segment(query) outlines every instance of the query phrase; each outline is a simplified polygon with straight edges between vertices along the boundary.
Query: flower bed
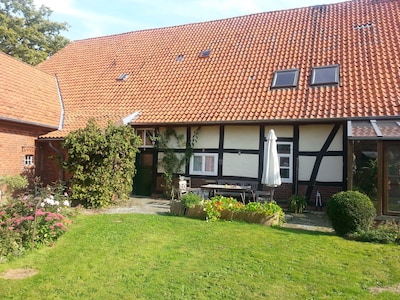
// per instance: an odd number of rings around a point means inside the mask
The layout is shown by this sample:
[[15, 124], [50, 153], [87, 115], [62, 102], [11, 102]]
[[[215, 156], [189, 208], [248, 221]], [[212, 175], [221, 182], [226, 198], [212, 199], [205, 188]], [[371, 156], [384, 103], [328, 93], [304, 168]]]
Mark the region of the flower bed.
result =
[[202, 201], [198, 204], [193, 204], [189, 207], [185, 206], [184, 201], [172, 201], [171, 206], [171, 214], [196, 218], [204, 219], [208, 221], [227, 220], [236, 220], [259, 224], [267, 226], [279, 225], [283, 221], [284, 215], [283, 211], [275, 202], [271, 202], [263, 204], [256, 202], [251, 202], [245, 205], [233, 198], [221, 196], [218, 196]]

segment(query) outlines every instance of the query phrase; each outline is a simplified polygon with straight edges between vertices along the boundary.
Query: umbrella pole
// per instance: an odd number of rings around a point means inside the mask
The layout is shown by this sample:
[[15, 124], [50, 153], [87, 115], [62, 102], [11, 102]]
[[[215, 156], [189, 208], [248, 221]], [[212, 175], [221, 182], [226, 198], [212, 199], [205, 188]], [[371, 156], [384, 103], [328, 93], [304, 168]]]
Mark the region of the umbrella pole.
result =
[[270, 197], [270, 201], [273, 201], [274, 191], [274, 187], [271, 187]]

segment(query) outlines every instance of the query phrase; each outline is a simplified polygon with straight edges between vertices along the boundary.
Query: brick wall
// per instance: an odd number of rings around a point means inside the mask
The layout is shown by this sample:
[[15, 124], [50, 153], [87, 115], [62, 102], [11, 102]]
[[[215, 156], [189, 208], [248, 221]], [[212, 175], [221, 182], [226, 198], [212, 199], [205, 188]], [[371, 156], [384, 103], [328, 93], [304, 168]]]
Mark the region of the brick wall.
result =
[[37, 173], [41, 178], [41, 182], [44, 184], [50, 184], [59, 181], [67, 182], [71, 175], [61, 168], [61, 163], [65, 160], [67, 156], [67, 152], [62, 146], [62, 141], [58, 140], [54, 140], [50, 141], [46, 140], [37, 140], [37, 147], [39, 154], [37, 158], [37, 167], [36, 169]]
[[8, 122], [0, 121], [0, 176], [5, 175], [13, 175], [24, 174], [34, 176], [35, 170], [35, 166], [29, 167], [24, 167], [24, 161], [25, 155], [33, 155], [35, 160], [36, 151], [35, 142], [37, 136], [48, 132], [29, 125], [24, 125]]

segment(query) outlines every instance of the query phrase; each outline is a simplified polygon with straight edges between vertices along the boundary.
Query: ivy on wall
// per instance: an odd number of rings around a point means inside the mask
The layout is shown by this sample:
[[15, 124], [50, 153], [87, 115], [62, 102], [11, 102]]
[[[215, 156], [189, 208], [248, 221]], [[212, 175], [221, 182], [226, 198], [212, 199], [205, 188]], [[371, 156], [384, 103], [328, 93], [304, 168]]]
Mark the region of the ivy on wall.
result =
[[[157, 150], [163, 154], [159, 165], [164, 169], [163, 178], [165, 182], [165, 195], [171, 199], [174, 199], [176, 194], [176, 189], [174, 185], [174, 179], [177, 174], [181, 173], [182, 167], [189, 162], [190, 159], [193, 154], [193, 149], [198, 139], [198, 135], [200, 131], [200, 126], [195, 130], [191, 138], [187, 141], [184, 134], [178, 134], [174, 128], [168, 126], [164, 131], [160, 132], [153, 138], [153, 142], [155, 143]], [[174, 149], [169, 146], [174, 143], [179, 147], [185, 149], [183, 153], [177, 153]]]

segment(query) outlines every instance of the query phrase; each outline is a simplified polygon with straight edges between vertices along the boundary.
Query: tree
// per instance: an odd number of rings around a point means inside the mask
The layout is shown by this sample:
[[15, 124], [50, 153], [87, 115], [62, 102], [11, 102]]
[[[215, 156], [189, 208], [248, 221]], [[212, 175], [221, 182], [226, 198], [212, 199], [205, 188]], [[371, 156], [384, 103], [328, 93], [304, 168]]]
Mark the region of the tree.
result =
[[67, 23], [52, 22], [48, 19], [52, 12], [48, 7], [42, 6], [37, 9], [32, 0], [0, 0], [0, 50], [25, 62], [34, 65], [38, 64], [68, 44], [69, 40], [60, 35], [60, 31], [68, 30]]
[[131, 127], [122, 125], [117, 127], [110, 122], [106, 129], [102, 129], [96, 124], [94, 120], [90, 120], [85, 128], [72, 132], [66, 137], [64, 145], [68, 152], [68, 158], [65, 164], [68, 170], [72, 173], [71, 184], [71, 199], [89, 207], [103, 207], [109, 205], [114, 198], [127, 199], [132, 189], [133, 179], [135, 172], [135, 160], [140, 142], [140, 138], [136, 135]]

